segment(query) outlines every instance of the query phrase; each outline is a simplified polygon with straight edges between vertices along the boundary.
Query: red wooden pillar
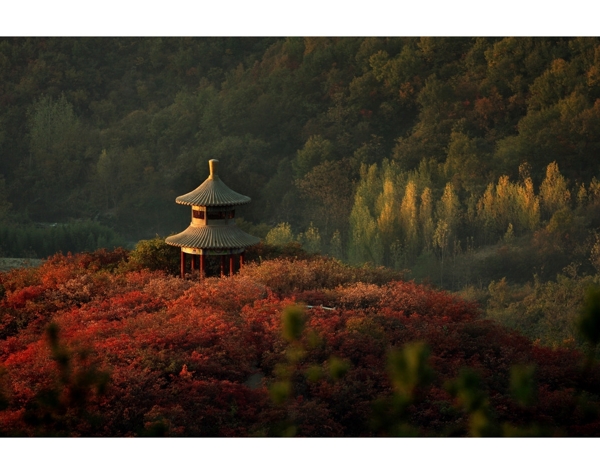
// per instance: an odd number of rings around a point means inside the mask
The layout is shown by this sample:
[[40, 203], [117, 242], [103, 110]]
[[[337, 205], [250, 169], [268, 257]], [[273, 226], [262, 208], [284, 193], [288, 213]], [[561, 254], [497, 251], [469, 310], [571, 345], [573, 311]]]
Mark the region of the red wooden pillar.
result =
[[230, 254], [229, 257], [229, 275], [232, 276], [234, 275], [234, 258], [233, 254]]
[[201, 254], [200, 255], [200, 260], [199, 273], [199, 277], [200, 279], [204, 278], [205, 272], [205, 254], [203, 253]]
[[191, 273], [193, 274], [196, 269], [196, 256], [197, 255], [193, 254], [191, 256]]
[[239, 257], [239, 261], [240, 269], [243, 265], [244, 261], [244, 252], [243, 252], [241, 253], [240, 253]]
[[180, 267], [181, 278], [183, 279], [185, 276], [185, 254], [182, 250], [181, 252]]
[[220, 269], [221, 277], [224, 277], [224, 261], [225, 255], [221, 255]]

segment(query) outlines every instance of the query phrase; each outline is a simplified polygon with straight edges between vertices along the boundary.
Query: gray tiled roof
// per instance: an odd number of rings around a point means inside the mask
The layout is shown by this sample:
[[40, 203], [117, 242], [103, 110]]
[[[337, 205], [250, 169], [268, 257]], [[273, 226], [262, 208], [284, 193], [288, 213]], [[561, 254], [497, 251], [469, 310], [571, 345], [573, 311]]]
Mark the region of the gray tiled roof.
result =
[[250, 197], [242, 195], [232, 190], [221, 181], [217, 174], [218, 160], [211, 159], [209, 163], [211, 174], [199, 187], [192, 191], [176, 198], [176, 203], [197, 206], [228, 206], [245, 204], [251, 201]]
[[215, 226], [194, 226], [190, 225], [186, 230], [180, 233], [166, 238], [166, 244], [182, 247], [188, 247], [208, 249], [227, 248], [244, 248], [259, 243], [260, 239], [244, 232], [236, 226], [232, 225]]

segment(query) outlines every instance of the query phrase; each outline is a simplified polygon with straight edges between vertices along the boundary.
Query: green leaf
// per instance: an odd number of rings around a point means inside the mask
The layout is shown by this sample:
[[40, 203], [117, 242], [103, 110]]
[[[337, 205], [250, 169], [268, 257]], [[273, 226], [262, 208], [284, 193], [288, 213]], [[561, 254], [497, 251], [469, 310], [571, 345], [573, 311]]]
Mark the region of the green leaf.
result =
[[511, 367], [510, 380], [510, 390], [514, 398], [523, 406], [531, 405], [534, 399], [536, 387], [534, 377], [535, 367], [533, 366], [516, 365], [516, 366]]
[[291, 383], [288, 381], [278, 381], [271, 386], [269, 390], [270, 396], [274, 403], [278, 404], [282, 404], [288, 399], [291, 394]]
[[410, 397], [418, 386], [428, 383], [432, 375], [432, 371], [427, 362], [430, 353], [428, 347], [422, 342], [406, 344], [399, 352], [398, 350], [390, 352], [388, 356], [388, 369], [390, 373], [394, 387], [399, 393]]
[[305, 373], [306, 377], [309, 381], [314, 383], [315, 382], [319, 381], [322, 377], [323, 376], [323, 372], [321, 367], [317, 365], [313, 365], [308, 368], [307, 368]]
[[331, 376], [334, 380], [338, 380], [345, 376], [350, 368], [350, 363], [347, 361], [333, 356], [328, 360], [329, 366], [329, 371]]
[[298, 306], [293, 306], [285, 309], [282, 315], [282, 329], [283, 337], [290, 342], [297, 341], [300, 337], [304, 328], [305, 320], [304, 310]]

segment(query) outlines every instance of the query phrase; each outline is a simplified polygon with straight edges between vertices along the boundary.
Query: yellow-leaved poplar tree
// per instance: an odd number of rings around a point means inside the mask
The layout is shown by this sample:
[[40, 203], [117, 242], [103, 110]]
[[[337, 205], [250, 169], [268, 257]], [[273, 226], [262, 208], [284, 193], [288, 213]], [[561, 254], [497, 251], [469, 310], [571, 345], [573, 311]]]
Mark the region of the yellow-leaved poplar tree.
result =
[[404, 246], [410, 255], [415, 256], [418, 250], [418, 229], [417, 206], [417, 189], [415, 184], [413, 181], [409, 181], [405, 189], [405, 193], [400, 206], [400, 224], [404, 237]]
[[433, 219], [433, 203], [432, 194], [430, 188], [426, 187], [421, 194], [421, 201], [419, 209], [419, 223], [421, 230], [423, 245], [426, 250], [430, 250], [433, 245], [434, 224]]
[[546, 218], [550, 218], [555, 212], [568, 208], [569, 206], [571, 196], [569, 191], [567, 188], [567, 182], [560, 172], [556, 162], [553, 162], [547, 166], [546, 176], [541, 185], [540, 190], [540, 196], [543, 210]]

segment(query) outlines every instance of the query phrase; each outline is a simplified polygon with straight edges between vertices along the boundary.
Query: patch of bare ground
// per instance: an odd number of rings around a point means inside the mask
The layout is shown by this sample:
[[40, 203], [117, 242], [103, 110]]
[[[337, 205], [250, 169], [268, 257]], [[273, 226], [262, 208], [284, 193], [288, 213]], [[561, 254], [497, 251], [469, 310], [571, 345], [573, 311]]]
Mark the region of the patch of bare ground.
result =
[[20, 258], [0, 258], [0, 271], [7, 271], [18, 268], [36, 267], [44, 263], [45, 260], [40, 259]]

